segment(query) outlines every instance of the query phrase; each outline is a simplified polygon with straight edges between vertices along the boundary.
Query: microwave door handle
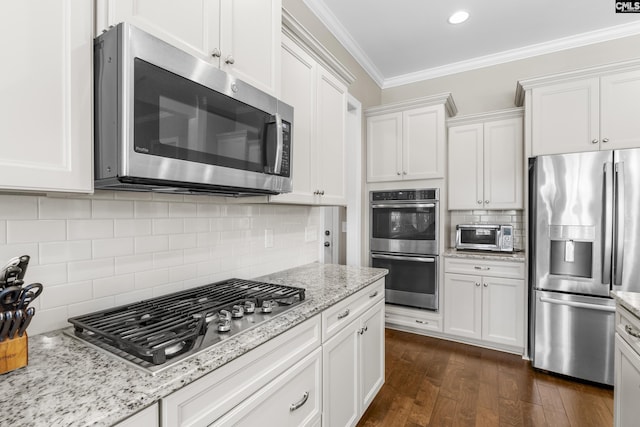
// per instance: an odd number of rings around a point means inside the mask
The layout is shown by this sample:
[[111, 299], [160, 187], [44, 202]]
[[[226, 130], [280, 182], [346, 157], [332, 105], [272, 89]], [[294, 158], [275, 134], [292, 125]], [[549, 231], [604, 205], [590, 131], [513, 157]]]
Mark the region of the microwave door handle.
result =
[[276, 136], [275, 155], [271, 156], [273, 146], [270, 143], [269, 132], [265, 132], [265, 172], [272, 174], [280, 174], [282, 163], [284, 142], [282, 128], [283, 130], [282, 119], [280, 114], [277, 113], [271, 116], [271, 121], [267, 122], [267, 126], [276, 126]]
[[408, 256], [400, 256], [381, 254], [372, 254], [371, 256], [372, 258], [381, 259], [395, 260], [406, 261], [411, 261], [429, 263], [435, 263], [435, 258], [416, 257]]

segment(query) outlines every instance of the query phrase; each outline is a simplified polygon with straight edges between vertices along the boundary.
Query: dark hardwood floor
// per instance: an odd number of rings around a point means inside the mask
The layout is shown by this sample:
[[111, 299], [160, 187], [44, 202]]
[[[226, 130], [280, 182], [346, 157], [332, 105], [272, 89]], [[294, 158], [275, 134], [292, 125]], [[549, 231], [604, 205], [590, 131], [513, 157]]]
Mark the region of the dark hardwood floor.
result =
[[613, 425], [613, 389], [572, 381], [533, 370], [528, 362], [519, 356], [438, 339], [386, 329], [386, 364], [385, 383], [357, 426], [404, 426], [408, 427], [427, 426], [490, 426], [609, 427]]

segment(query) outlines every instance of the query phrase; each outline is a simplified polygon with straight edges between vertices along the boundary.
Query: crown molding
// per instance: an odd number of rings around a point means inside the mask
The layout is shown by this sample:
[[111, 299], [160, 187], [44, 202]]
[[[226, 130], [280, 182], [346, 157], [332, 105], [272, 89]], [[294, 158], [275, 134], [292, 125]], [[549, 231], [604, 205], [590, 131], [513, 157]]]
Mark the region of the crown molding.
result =
[[379, 87], [383, 88], [384, 77], [364, 51], [325, 4], [322, 0], [303, 0], [304, 3], [325, 26], [360, 65]]
[[629, 23], [545, 42], [462, 61], [387, 78], [383, 75], [322, 0], [302, 0], [309, 8], [356, 60], [376, 83], [383, 89], [395, 87], [435, 78], [482, 68], [583, 46], [640, 34], [640, 22]]
[[365, 116], [379, 115], [385, 113], [400, 112], [412, 108], [439, 105], [443, 105], [448, 116], [452, 117], [456, 115], [458, 111], [452, 96], [453, 95], [449, 92], [439, 94], [392, 103], [371, 107], [365, 110]]
[[524, 118], [524, 108], [520, 107], [521, 108], [512, 108], [488, 112], [458, 116], [447, 119], [447, 127], [471, 124], [480, 123], [491, 121], [514, 118]]

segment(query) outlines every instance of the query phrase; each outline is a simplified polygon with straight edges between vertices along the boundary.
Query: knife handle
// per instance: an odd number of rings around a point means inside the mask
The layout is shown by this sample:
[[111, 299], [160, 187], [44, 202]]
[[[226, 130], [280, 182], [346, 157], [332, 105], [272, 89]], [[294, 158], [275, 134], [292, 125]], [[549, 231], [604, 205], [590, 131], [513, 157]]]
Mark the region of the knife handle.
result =
[[11, 327], [9, 331], [8, 336], [9, 339], [13, 339], [16, 334], [18, 331], [20, 325], [22, 324], [24, 315], [24, 311], [22, 310], [16, 310], [14, 313], [13, 317], [13, 321]]
[[18, 331], [18, 336], [21, 337], [23, 336], [33, 317], [35, 313], [35, 309], [34, 307], [30, 307], [26, 309], [24, 318], [20, 327]]

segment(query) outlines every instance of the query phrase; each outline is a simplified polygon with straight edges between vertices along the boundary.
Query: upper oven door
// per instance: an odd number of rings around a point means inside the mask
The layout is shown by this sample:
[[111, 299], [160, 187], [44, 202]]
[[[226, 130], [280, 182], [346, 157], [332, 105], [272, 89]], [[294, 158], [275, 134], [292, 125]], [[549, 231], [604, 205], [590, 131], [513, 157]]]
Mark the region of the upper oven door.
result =
[[371, 251], [390, 252], [410, 254], [438, 254], [438, 202], [382, 203], [373, 202], [371, 206], [371, 234], [370, 247]]

